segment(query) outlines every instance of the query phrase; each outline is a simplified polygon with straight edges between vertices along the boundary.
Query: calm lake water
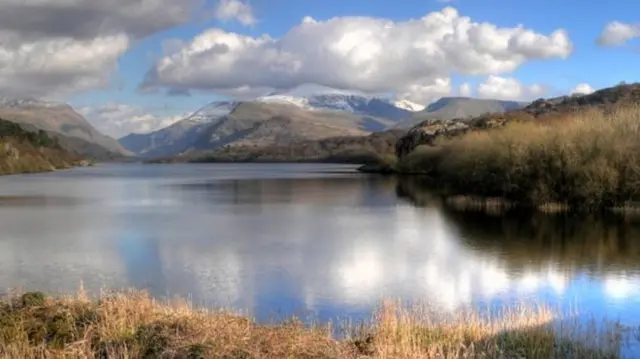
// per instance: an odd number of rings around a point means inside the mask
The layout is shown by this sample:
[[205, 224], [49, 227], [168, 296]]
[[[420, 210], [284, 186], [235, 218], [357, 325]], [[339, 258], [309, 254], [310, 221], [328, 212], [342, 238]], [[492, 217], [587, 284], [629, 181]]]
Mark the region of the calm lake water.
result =
[[536, 299], [577, 311], [621, 320], [627, 324], [640, 324], [640, 225], [629, 219], [588, 220], [527, 214], [496, 216], [448, 210], [429, 197], [414, 180], [357, 174], [352, 166], [253, 164], [167, 165], [106, 165], [45, 174], [0, 177], [0, 289], [16, 287], [53, 292], [75, 292], [82, 281], [88, 291], [96, 292], [101, 288], [146, 288], [158, 296], [179, 296], [192, 298], [198, 304], [236, 308], [248, 311], [260, 319], [293, 314], [323, 319], [348, 316], [366, 317], [382, 298], [429, 300], [448, 311], [466, 305], [484, 306]]

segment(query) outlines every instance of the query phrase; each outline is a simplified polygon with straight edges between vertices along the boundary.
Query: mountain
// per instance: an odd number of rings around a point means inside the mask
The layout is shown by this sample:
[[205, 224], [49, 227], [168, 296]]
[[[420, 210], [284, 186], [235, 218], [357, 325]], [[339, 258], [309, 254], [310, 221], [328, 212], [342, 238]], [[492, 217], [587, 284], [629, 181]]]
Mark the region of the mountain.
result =
[[426, 121], [461, 119], [474, 117], [489, 113], [499, 113], [521, 108], [528, 104], [524, 102], [495, 100], [487, 99], [477, 99], [465, 97], [444, 97], [431, 104], [421, 111], [417, 112], [408, 120], [401, 122], [394, 126], [395, 128], [408, 129], [419, 123]]
[[83, 117], [70, 106], [66, 104], [30, 99], [24, 99], [4, 97], [0, 97], [0, 117], [7, 120], [26, 126], [31, 126], [45, 131], [51, 136], [59, 139], [60, 144], [64, 147], [89, 157], [103, 159], [109, 157], [125, 155], [129, 153], [114, 139], [100, 133]]
[[229, 115], [239, 103], [231, 101], [217, 101], [209, 104], [199, 109], [191, 115], [165, 128], [150, 133], [138, 134], [130, 134], [120, 139], [119, 142], [124, 148], [140, 156], [147, 157], [167, 156], [179, 154], [190, 148], [198, 139], [202, 132], [211, 124], [221, 120], [225, 116]]
[[13, 122], [0, 119], [0, 175], [5, 174], [9, 174], [33, 172], [41, 172], [70, 167], [79, 164], [83, 161], [82, 157], [75, 153], [67, 151], [60, 146], [56, 139], [49, 137], [44, 130], [28, 131], [18, 124]]
[[337, 136], [363, 136], [375, 131], [380, 131], [395, 123], [390, 119], [366, 116], [344, 111], [311, 109], [285, 101], [281, 98], [235, 103], [217, 102], [207, 105], [190, 116], [166, 128], [147, 134], [134, 134], [123, 137], [120, 142], [124, 147], [140, 156], [148, 158], [178, 155], [188, 151], [205, 150], [212, 150], [226, 146], [279, 146], [309, 140], [317, 140]]
[[336, 93], [329, 93], [315, 94], [308, 96], [294, 96], [278, 93], [257, 98], [258, 102], [287, 104], [294, 105], [301, 108], [309, 110], [329, 110], [342, 111], [360, 115], [384, 118], [397, 122], [411, 117], [413, 110], [405, 108], [419, 106], [406, 101], [400, 103], [400, 105], [385, 99], [375, 97], [352, 94]]
[[191, 115], [184, 119], [189, 122], [195, 124], [203, 124], [210, 123], [219, 119], [223, 116], [225, 116], [232, 112], [239, 103], [235, 101], [217, 101], [206, 105], [195, 112]]

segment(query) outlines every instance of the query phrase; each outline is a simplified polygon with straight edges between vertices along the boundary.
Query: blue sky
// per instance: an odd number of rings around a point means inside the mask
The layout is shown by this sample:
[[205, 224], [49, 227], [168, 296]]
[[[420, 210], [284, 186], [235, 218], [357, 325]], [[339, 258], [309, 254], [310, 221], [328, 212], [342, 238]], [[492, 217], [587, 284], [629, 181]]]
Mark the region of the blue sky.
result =
[[[106, 15], [105, 24], [115, 24], [110, 34], [121, 34], [128, 42], [116, 51], [108, 51], [116, 45], [105, 44], [104, 55], [87, 57], [88, 62], [102, 62], [91, 73], [73, 74], [76, 87], [47, 83], [52, 90], [34, 95], [53, 96], [69, 102], [97, 122], [111, 120], [94, 111], [106, 105], [127, 109], [140, 120], [153, 118], [155, 122], [142, 130], [159, 127], [159, 119], [169, 116], [178, 117], [214, 100], [236, 97], [239, 92], [234, 86], [246, 86], [240, 97], [249, 97], [314, 81], [325, 82], [320, 85], [370, 93], [387, 93], [425, 105], [441, 96], [467, 94], [471, 96], [526, 100], [569, 93], [579, 84], [596, 89], [613, 85], [621, 81], [638, 82], [637, 64], [640, 59], [640, 2], [629, 0], [601, 2], [538, 0], [535, 4], [508, 0], [454, 0], [390, 1], [386, 0], [312, 1], [286, 0], [209, 0], [203, 5], [196, 0], [185, 0], [181, 9], [192, 10], [191, 16], [178, 15], [179, 7], [165, 0], [148, 0], [157, 7], [135, 19], [135, 0], [106, 0], [120, 4], [121, 12]], [[420, 58], [419, 46], [429, 28], [419, 28], [410, 22], [429, 14], [443, 13], [446, 6], [458, 11], [453, 21], [458, 27], [462, 17], [468, 17], [476, 30], [488, 24], [501, 31], [511, 31], [521, 25], [530, 33], [505, 35], [520, 46], [500, 48], [490, 37], [452, 44], [430, 37], [428, 47], [447, 54], [424, 58], [420, 64], [407, 57]], [[354, 54], [334, 49], [343, 33], [361, 34], [361, 28], [370, 36]], [[273, 39], [258, 46], [229, 47], [237, 36], [252, 42], [265, 34]], [[199, 53], [191, 40], [206, 33], [208, 50]], [[79, 31], [59, 34], [47, 42], [62, 38], [81, 41]], [[33, 79], [36, 74], [21, 73], [4, 82], [21, 82], [23, 78]], [[393, 21], [393, 31], [370, 22], [381, 19]], [[180, 39], [172, 54], [163, 51], [163, 44]], [[93, 6], [89, 0], [72, 0], [73, 5], [87, 9]], [[167, 96], [169, 89], [188, 91], [190, 96]], [[139, 86], [144, 82], [156, 92], [143, 94]], [[595, 41], [604, 33], [610, 46], [602, 46]], [[24, 12], [14, 0], [0, 0]], [[171, 63], [164, 70], [158, 70], [159, 60]], [[333, 51], [325, 63], [316, 57]], [[374, 59], [392, 54], [396, 54], [396, 60]], [[312, 24], [301, 25], [307, 15], [315, 20]], [[356, 46], [360, 35], [355, 35], [350, 46]], [[22, 34], [25, 30], [16, 25], [13, 31]], [[566, 30], [561, 36], [553, 37], [554, 31]], [[620, 26], [605, 31], [616, 20]], [[471, 31], [453, 29], [457, 33], [471, 34]], [[95, 34], [96, 38], [104, 38], [107, 32]], [[66, 66], [64, 74], [71, 77], [71, 70]], [[210, 29], [221, 29], [223, 33], [211, 33]], [[229, 65], [230, 59], [239, 59], [237, 64]], [[464, 83], [471, 93], [460, 90]], [[180, 50], [189, 55], [175, 57]], [[31, 6], [28, 11], [44, 11]], [[271, 63], [269, 55], [278, 52]], [[22, 92], [32, 89], [23, 84]], [[215, 46], [223, 52], [216, 55]]]

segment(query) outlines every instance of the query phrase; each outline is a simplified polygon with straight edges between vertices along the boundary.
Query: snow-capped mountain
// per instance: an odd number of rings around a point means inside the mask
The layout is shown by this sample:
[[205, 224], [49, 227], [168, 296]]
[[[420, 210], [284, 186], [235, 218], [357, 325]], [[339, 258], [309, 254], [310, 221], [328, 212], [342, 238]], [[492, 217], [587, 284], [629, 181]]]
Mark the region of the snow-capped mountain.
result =
[[308, 98], [304, 97], [299, 97], [286, 95], [282, 95], [274, 94], [275, 95], [270, 95], [259, 97], [256, 100], [260, 102], [269, 103], [273, 103], [293, 105], [306, 109], [313, 109], [309, 104]]
[[298, 107], [310, 110], [327, 110], [342, 111], [367, 116], [384, 118], [397, 121], [411, 117], [413, 110], [398, 106], [389, 100], [376, 97], [352, 94], [336, 93], [323, 93], [306, 96], [293, 96], [285, 94], [273, 94], [257, 98], [256, 101], [270, 103], [278, 103], [294, 105]]
[[416, 112], [424, 110], [427, 106], [417, 104], [413, 102], [406, 100], [398, 100], [392, 103], [397, 107], [413, 112]]
[[201, 108], [185, 119], [184, 120], [195, 123], [202, 124], [209, 123], [217, 120], [229, 114], [239, 103], [235, 101], [217, 101], [209, 104]]

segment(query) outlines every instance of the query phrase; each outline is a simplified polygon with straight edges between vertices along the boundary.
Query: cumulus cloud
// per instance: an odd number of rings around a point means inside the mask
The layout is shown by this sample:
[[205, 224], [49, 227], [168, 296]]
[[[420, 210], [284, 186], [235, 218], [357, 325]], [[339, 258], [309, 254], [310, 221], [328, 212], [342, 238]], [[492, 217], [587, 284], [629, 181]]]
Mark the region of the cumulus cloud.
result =
[[450, 95], [452, 91], [451, 78], [437, 78], [429, 81], [414, 83], [406, 87], [399, 92], [398, 99], [407, 100], [417, 103], [431, 103], [441, 97]]
[[640, 38], [640, 24], [630, 24], [614, 21], [605, 26], [596, 42], [602, 46], [618, 46], [623, 45], [629, 41], [636, 38]]
[[223, 21], [236, 20], [244, 25], [250, 25], [255, 24], [256, 20], [253, 11], [252, 7], [247, 3], [243, 2], [239, 0], [220, 0], [215, 12], [215, 17]]
[[170, 125], [186, 117], [188, 114], [182, 114], [161, 116], [155, 114], [141, 107], [112, 102], [96, 107], [82, 107], [77, 111], [85, 116], [99, 131], [115, 138], [120, 138], [131, 133], [145, 133], [154, 131]]
[[585, 94], [590, 94], [594, 92], [594, 90], [589, 84], [585, 83], [579, 83], [571, 92], [572, 95], [576, 94], [580, 95], [580, 94], [584, 95]]
[[193, 9], [201, 4], [201, 0], [188, 0], [178, 3], [172, 0], [105, 0], [101, 1], [83, 0], [0, 0], [0, 87], [0, 92], [18, 95], [41, 96], [79, 91], [107, 86], [116, 67], [118, 58], [126, 52], [133, 41], [161, 30], [189, 21]]
[[484, 82], [478, 85], [477, 92], [479, 97], [484, 98], [504, 100], [530, 100], [541, 97], [546, 92], [545, 87], [539, 84], [525, 85], [516, 79], [511, 77], [503, 77], [492, 75], [490, 75]]
[[419, 19], [395, 22], [391, 20], [366, 17], [337, 17], [322, 22], [309, 17], [277, 39], [269, 36], [252, 37], [216, 29], [208, 29], [183, 46], [181, 50], [160, 59], [148, 73], [142, 87], [161, 87], [220, 91], [240, 88], [249, 89], [254, 88], [291, 89], [309, 82], [338, 89], [354, 89], [369, 93], [398, 92], [415, 101], [419, 101], [432, 89], [438, 92], [451, 86], [447, 82], [452, 73], [467, 75], [482, 75], [510, 73], [527, 61], [568, 57], [572, 51], [572, 44], [566, 32], [562, 28], [545, 35], [523, 27], [504, 28], [488, 23], [473, 22], [470, 18], [462, 16], [452, 7], [430, 13]]

